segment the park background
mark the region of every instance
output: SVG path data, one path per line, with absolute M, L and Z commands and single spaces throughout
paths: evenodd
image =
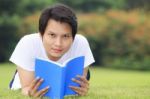
M 12 92 L 8 90 L 8 84 L 16 68 L 13 64 L 8 61 L 10 56 L 21 37 L 27 34 L 38 32 L 38 21 L 41 11 L 45 8 L 49 6 L 57 3 L 61 3 L 66 4 L 72 8 L 77 14 L 79 27 L 77 32 L 86 36 L 89 42 L 96 62 L 91 66 L 91 87 L 89 91 L 89 95 L 85 97 L 79 97 L 79 99 L 117 99 L 150 99 L 150 35 L 150 0 L 0 0 L 0 93 L 0 98 L 9 99 L 13 97 L 16 99 L 19 97 L 23 97 L 18 93 Z M 8 92 L 11 93 L 13 94 L 8 94 Z

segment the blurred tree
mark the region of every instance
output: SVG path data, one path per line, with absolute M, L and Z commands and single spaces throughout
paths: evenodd
M 19 3 L 21 3 L 17 0 L 0 0 L 0 16 L 3 14 L 14 15 L 12 14 L 16 13 L 17 9 L 18 11 Z
M 24 16 L 32 14 L 37 11 L 41 10 L 46 7 L 54 3 L 56 1 L 54 0 L 21 0 L 20 3 L 20 8 L 23 8 L 18 10 L 18 14 L 21 14 L 19 15 Z
M 52 0 L 18 0 L 0 0 L 0 62 L 4 62 L 9 60 L 8 59 L 13 50 L 16 43 L 19 39 L 21 35 L 20 34 L 22 33 L 19 33 L 19 29 L 21 26 L 22 21 L 21 20 L 26 16 L 34 13 L 35 11 L 40 10 L 46 6 L 51 4 L 54 1 Z
M 85 12 L 93 11 L 97 11 L 99 12 L 104 11 L 108 9 L 116 9 L 129 10 L 137 8 L 141 8 L 148 11 L 150 10 L 150 5 L 149 0 L 114 0 L 116 1 L 112 0 L 73 0 L 75 1 L 69 0 L 57 0 L 55 1 L 60 2 L 68 5 L 72 7 L 77 10 Z
M 18 29 L 20 21 L 20 18 L 19 17 L 14 15 L 10 17 L 11 16 L 6 15 L 2 15 L 0 18 L 0 62 L 3 62 L 7 60 L 10 55 L 11 52 L 19 37 L 18 34 Z
M 99 10 L 99 8 L 104 9 L 110 8 L 110 5 L 106 2 L 103 0 L 73 0 L 75 1 L 67 0 L 56 0 L 58 1 L 68 5 L 77 10 L 84 11 L 82 12 L 87 12 L 97 10 Z
M 3 62 L 7 60 L 9 56 L 10 52 L 10 51 L 12 48 L 12 46 L 15 40 L 17 40 L 17 32 L 20 20 L 19 16 L 16 15 L 19 5 L 19 1 L 17 0 L 0 0 L 0 13 L 1 11 L 0 16 L 0 62 Z
M 150 9 L 150 1 L 148 0 L 126 0 L 126 7 L 124 8 L 131 10 L 129 9 L 133 9 L 138 8 L 143 9 L 147 11 L 149 11 Z
M 102 0 L 107 4 L 109 4 L 111 9 L 123 9 L 125 6 L 126 1 L 125 3 L 126 0 L 115 0 L 115 3 L 114 0 Z

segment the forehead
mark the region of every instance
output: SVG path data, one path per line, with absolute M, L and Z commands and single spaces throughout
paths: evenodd
M 46 28 L 46 32 L 60 33 L 64 34 L 68 33 L 66 34 L 71 33 L 72 33 L 72 29 L 70 25 L 67 23 L 58 21 L 51 19 L 50 19 L 47 24 Z

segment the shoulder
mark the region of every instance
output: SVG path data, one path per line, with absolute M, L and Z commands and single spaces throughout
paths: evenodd
M 76 34 L 75 39 L 80 40 L 86 40 L 86 37 L 81 34 Z
M 40 40 L 40 36 L 37 36 L 40 34 L 36 33 L 34 34 L 30 34 L 23 36 L 17 44 L 15 48 L 15 49 L 19 49 L 16 51 L 21 50 L 25 50 L 30 49 L 30 50 L 37 46 L 39 44 Z
M 35 43 L 33 42 L 36 42 L 40 40 L 40 36 L 39 33 L 35 33 L 33 34 L 29 34 L 22 37 L 18 43 L 18 44 L 22 44 L 25 45 L 23 44 L 27 45 L 25 44 L 30 45 Z
M 34 69 L 34 60 L 37 55 L 39 51 L 41 51 L 40 47 L 39 46 L 40 36 L 37 32 L 37 34 L 32 34 L 26 35 L 22 37 L 17 45 L 14 50 L 10 58 L 10 61 L 14 63 L 18 66 L 20 66 L 24 69 L 26 70 L 33 71 Z
M 81 34 L 76 34 L 74 41 L 74 43 L 78 43 L 82 44 L 83 43 L 88 43 L 88 41 L 86 37 Z
M 21 40 L 27 41 L 25 40 L 29 41 L 27 40 L 33 40 L 41 38 L 40 37 L 39 33 L 35 33 L 33 34 L 29 34 L 22 37 Z
M 74 41 L 72 45 L 71 50 L 74 51 L 81 52 L 81 50 L 86 51 L 84 50 L 89 48 L 89 44 L 88 41 L 85 36 L 81 35 L 82 34 L 77 34 L 75 37 Z

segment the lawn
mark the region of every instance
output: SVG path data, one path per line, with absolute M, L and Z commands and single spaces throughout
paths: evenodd
M 102 68 L 91 68 L 91 72 L 90 89 L 88 95 L 83 97 L 67 97 L 64 99 L 150 99 L 150 72 L 135 71 L 123 70 L 117 70 Z M 0 99 L 31 99 L 28 97 L 22 96 L 19 91 L 10 91 L 8 88 L 9 81 L 11 78 L 15 70 L 15 66 L 11 64 L 0 64 Z

